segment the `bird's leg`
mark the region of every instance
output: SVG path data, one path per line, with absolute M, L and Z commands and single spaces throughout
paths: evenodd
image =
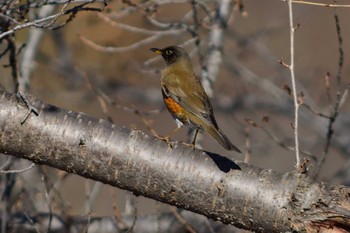
M 191 147 L 194 149 L 195 149 L 195 146 L 196 140 L 199 130 L 198 128 L 194 129 L 196 130 L 195 133 L 194 137 L 191 143 L 189 144 L 190 143 L 181 142 L 185 145 Z
M 164 141 L 169 142 L 171 137 L 175 134 L 177 133 L 177 131 L 181 128 L 176 128 L 167 136 L 154 135 L 155 137 L 159 139 Z
M 170 140 L 173 135 L 176 134 L 181 127 L 178 127 L 176 128 L 167 136 L 153 135 L 157 138 L 166 142 L 168 146 L 168 148 L 174 149 L 173 148 L 173 144 L 171 142 L 171 140 Z
M 191 144 L 193 147 L 194 149 L 195 147 L 196 140 L 198 133 L 199 129 L 197 127 L 195 133 L 195 134 Z

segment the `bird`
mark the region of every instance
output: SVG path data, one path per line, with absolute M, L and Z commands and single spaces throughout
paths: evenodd
M 162 71 L 161 82 L 161 89 L 164 102 L 167 109 L 175 120 L 178 128 L 182 127 L 184 125 L 188 125 L 196 129 L 195 135 L 191 145 L 195 146 L 196 139 L 199 129 L 209 133 L 221 146 L 227 150 L 233 150 L 239 153 L 241 153 L 237 146 L 234 145 L 221 130 L 218 125 L 214 116 L 213 108 L 201 82 L 194 73 L 190 56 L 182 47 L 176 46 L 169 46 L 162 49 L 156 48 L 150 48 L 150 50 L 162 56 L 166 64 L 166 68 Z

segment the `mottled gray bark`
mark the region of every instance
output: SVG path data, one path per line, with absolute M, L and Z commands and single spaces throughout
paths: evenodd
M 173 143 L 171 146 L 164 142 L 146 134 L 78 113 L 67 111 L 51 105 L 47 105 L 33 98 L 29 98 L 31 102 L 39 111 L 39 116 L 31 115 L 21 126 L 21 122 L 26 115 L 28 109 L 13 95 L 0 91 L 0 153 L 8 154 L 50 166 L 130 191 L 137 195 L 141 195 L 201 214 L 224 223 L 259 232 L 312 232 L 325 227 L 333 227 L 337 229 L 350 229 L 350 217 L 349 204 L 350 188 L 342 186 L 334 186 L 323 183 L 314 183 L 306 175 L 293 173 L 283 174 L 270 170 L 263 170 L 240 162 L 236 163 L 220 155 L 193 149 L 181 144 Z

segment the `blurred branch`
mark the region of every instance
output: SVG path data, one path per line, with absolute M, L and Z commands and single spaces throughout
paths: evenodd
M 187 232 L 186 226 L 179 222 L 178 222 L 173 213 L 169 212 L 165 212 L 160 215 L 158 214 L 150 214 L 139 216 L 137 221 L 133 229 L 132 233 L 182 233 Z M 124 220 L 123 222 L 119 221 L 112 217 L 91 217 L 90 222 L 86 230 L 90 233 L 126 233 L 133 223 L 135 216 L 126 214 L 121 216 Z M 209 221 L 215 231 L 209 231 L 207 225 L 208 218 L 186 211 L 181 211 L 178 215 L 187 222 L 191 222 L 197 233 L 220 233 L 235 232 L 233 226 L 224 225 L 219 222 Z M 12 233 L 32 233 L 34 227 L 39 228 L 43 223 L 48 222 L 49 214 L 44 212 L 38 213 L 27 217 L 36 221 L 30 227 L 29 219 L 19 212 L 11 216 L 10 215 L 11 221 L 15 223 L 10 227 Z M 75 229 L 79 232 L 78 229 L 84 228 L 88 223 L 88 219 L 83 216 L 68 215 L 65 219 L 55 213 L 53 216 L 53 227 L 50 229 L 56 232 L 67 232 L 67 225 L 69 225 L 71 232 Z
M 4 67 L 10 67 L 13 80 L 14 91 L 21 93 L 28 91 L 31 71 L 33 68 L 33 61 L 44 32 L 38 29 L 56 29 L 64 26 L 73 20 L 74 16 L 79 12 L 84 11 L 102 11 L 107 3 L 93 0 L 87 1 L 67 1 L 41 1 L 37 2 L 31 1 L 4 1 L 0 3 L 0 43 L 7 42 L 7 46 L 1 54 L 1 57 L 8 55 L 9 59 L 9 65 Z M 16 48 L 18 47 L 15 32 L 26 28 L 30 28 L 32 29 L 29 34 L 26 48 L 21 61 L 18 61 L 18 55 L 23 47 Z M 58 3 L 64 3 L 63 5 L 57 13 L 53 13 Z M 101 7 L 89 7 L 90 3 L 100 2 Z M 57 22 L 63 18 L 64 14 L 68 16 L 59 23 Z M 40 8 L 38 13 L 36 8 Z M 36 19 L 31 19 L 33 15 Z
M 143 28 L 137 27 L 122 23 L 112 20 L 113 17 L 118 19 L 122 17 L 128 16 L 130 12 L 128 11 L 123 14 L 119 14 L 114 12 L 110 13 L 108 18 L 105 14 L 98 14 L 99 17 L 110 26 L 128 31 L 133 33 L 149 35 L 149 37 L 144 38 L 127 46 L 117 47 L 108 46 L 110 47 L 99 45 L 82 35 L 79 35 L 79 39 L 85 44 L 96 50 L 103 52 L 113 53 L 120 52 L 124 52 L 140 48 L 140 47 L 151 43 L 156 41 L 165 36 L 178 35 L 182 33 L 187 31 L 191 31 L 190 27 L 185 23 L 162 23 L 146 14 L 146 19 L 152 24 L 159 28 L 163 29 L 165 30 L 151 30 Z M 133 8 L 137 8 L 144 9 L 148 8 L 147 3 L 143 4 L 136 4 L 129 1 L 124 1 L 125 4 L 129 5 Z M 156 2 L 151 4 L 157 4 Z M 150 10 L 146 10 L 147 13 Z
M 50 27 L 55 20 L 57 20 L 58 17 L 61 16 L 69 14 L 76 13 L 76 12 L 79 8 L 74 7 L 74 9 L 65 10 L 56 14 L 52 15 L 42 18 L 29 22 L 17 25 L 12 29 L 9 30 L 1 33 L 0 36 L 0 40 L 10 35 L 15 33 L 16 31 L 24 29 L 24 28 L 33 27 L 41 28 Z M 54 20 L 46 24 L 42 24 L 44 23 L 51 20 Z M 95 8 L 95 10 L 99 10 L 100 12 L 100 9 Z M 85 8 L 80 8 L 83 9 Z
M 49 194 L 51 190 L 50 187 L 47 175 L 44 172 L 41 166 L 39 169 L 41 173 L 41 179 L 43 183 L 44 187 L 45 197 L 49 213 L 48 212 L 48 217 L 47 232 L 50 232 L 51 230 L 53 215 L 52 207 L 51 202 L 50 196 Z
M 260 125 L 251 119 L 245 119 L 246 123 L 256 128 L 262 129 L 264 133 L 278 145 L 283 148 L 291 151 L 295 151 L 295 147 L 289 146 L 287 145 L 283 142 L 266 128 L 264 125 Z M 300 151 L 303 155 L 308 156 L 314 160 L 315 162 L 316 160 L 316 156 L 307 151 Z M 268 119 L 268 117 L 264 117 L 264 118 Z
M 192 233 L 196 233 L 196 232 L 186 220 L 178 213 L 178 209 L 175 207 L 170 207 L 171 212 L 172 212 L 177 220 L 185 227 L 186 231 L 187 232 Z
M 19 78 L 17 59 L 17 47 L 13 36 L 9 37 L 4 39 L 7 41 L 7 46 L 9 53 L 9 65 L 4 67 L 10 67 L 11 69 L 11 73 L 14 85 L 14 91 L 17 92 L 18 92 L 19 84 L 20 83 Z
M 298 173 L 283 174 L 269 170 L 264 170 L 241 163 L 235 163 L 220 155 L 191 148 L 172 141 L 173 149 L 169 148 L 166 142 L 151 137 L 139 131 L 133 131 L 121 126 L 113 125 L 106 121 L 92 118 L 82 114 L 64 110 L 54 106 L 47 105 L 30 97 L 30 102 L 40 110 L 39 116 L 32 115 L 23 125 L 19 124 L 27 109 L 18 103 L 15 95 L 0 92 L 0 131 L 0 152 L 27 159 L 39 164 L 44 164 L 124 189 L 130 190 L 135 194 L 144 196 L 201 214 L 224 223 L 259 232 L 300 232 L 306 229 L 318 231 L 329 227 L 346 230 L 350 229 L 350 212 L 348 201 L 350 189 L 343 186 L 332 186 L 325 183 L 319 184 Z
M 241 63 L 241 67 L 243 64 L 238 60 L 241 56 L 250 51 L 255 54 L 252 56 L 257 56 L 271 67 L 272 70 L 278 72 L 278 79 L 286 79 L 290 77 L 290 71 L 286 72 L 286 68 L 281 66 L 277 61 L 279 60 L 276 56 L 268 47 L 265 43 L 261 41 L 263 36 L 265 39 L 267 35 L 271 35 L 270 36 L 281 28 L 281 23 L 276 23 L 276 25 L 265 28 L 263 30 L 243 36 L 235 30 L 228 30 L 228 36 L 237 41 L 239 49 L 237 52 L 228 54 L 226 59 L 224 59 L 226 64 L 233 65 L 230 63 Z M 305 92 L 305 96 L 308 100 L 308 103 L 314 106 L 315 104 L 309 94 L 305 90 L 307 89 L 302 82 L 296 80 L 296 83 L 299 88 Z M 281 89 L 274 82 L 269 81 L 272 88 L 277 89 Z M 255 80 L 259 83 L 251 83 L 259 88 L 261 81 Z M 235 62 L 232 62 L 231 57 L 235 57 Z M 242 79 L 246 79 L 244 75 L 241 75 Z M 243 68 L 250 72 L 247 68 Z M 273 93 L 276 91 L 269 91 Z M 272 76 L 268 79 L 271 80 Z M 277 97 L 281 99 L 281 96 Z M 241 52 L 238 51 L 241 50 Z
M 316 168 L 314 175 L 315 178 L 317 178 L 319 174 L 320 169 L 323 164 L 328 153 L 329 147 L 332 139 L 333 133 L 333 126 L 337 118 L 341 105 L 343 98 L 343 96 L 346 96 L 348 91 L 349 85 L 344 89 L 343 93 L 341 93 L 342 83 L 342 74 L 343 70 L 344 60 L 343 41 L 341 31 L 338 14 L 335 7 L 334 7 L 333 12 L 337 34 L 338 44 L 339 55 L 338 64 L 337 81 L 336 90 L 336 101 L 333 107 L 331 105 L 331 117 L 330 115 L 327 131 L 326 141 L 324 145 L 324 149 L 322 153 L 321 157 L 318 162 Z
M 19 82 L 19 86 L 18 90 L 21 92 L 28 92 L 31 74 L 33 69 L 35 65 L 35 58 L 43 37 L 44 35 L 44 30 L 36 28 L 31 28 L 28 36 L 25 48 L 24 48 L 20 62 L 19 71 L 20 75 Z M 45 6 L 41 8 L 38 14 L 40 18 L 42 17 L 46 17 L 53 13 L 56 7 L 53 5 Z
M 30 163 L 32 164 L 28 167 L 23 169 L 7 170 L 0 170 L 0 174 L 16 173 L 21 173 L 26 171 L 29 170 L 35 166 L 35 163 Z
M 324 118 L 328 119 L 331 118 L 327 115 L 323 114 L 323 113 L 316 110 L 308 104 L 306 103 L 302 103 L 301 106 L 303 106 L 307 109 L 314 114 Z
M 217 110 L 228 112 L 238 111 L 238 109 L 252 110 L 256 111 L 268 109 L 271 114 L 275 114 L 287 116 L 289 115 L 293 108 L 293 104 L 283 90 L 272 82 L 269 77 L 261 77 L 249 69 L 234 56 L 230 56 L 229 59 L 225 59 L 226 66 L 231 73 L 237 73 L 237 76 L 243 77 L 242 81 L 247 81 L 250 86 L 254 86 L 265 92 L 267 94 L 263 99 L 255 95 L 244 96 L 244 98 L 236 98 L 234 99 L 220 95 L 226 101 L 219 101 L 215 104 Z M 311 112 L 301 111 L 299 116 L 301 121 L 310 129 L 323 139 L 326 139 L 326 132 L 323 128 L 327 128 L 328 121 L 326 121 L 330 116 L 320 113 L 322 116 L 315 118 Z M 338 131 L 338 135 L 337 140 L 333 140 L 332 147 L 337 149 L 343 157 L 347 159 L 347 156 L 350 152 L 350 137 L 347 133 L 350 128 L 348 124 L 348 119 L 345 112 L 345 117 L 338 116 L 338 124 L 342 126 L 343 131 Z M 346 90 L 350 89 L 350 83 L 344 91 L 343 98 L 345 101 L 348 91 Z M 329 82 L 326 81 L 326 92 L 328 97 L 329 89 Z M 325 75 L 327 81 L 329 78 L 329 74 Z M 314 110 L 316 115 L 318 112 Z
M 146 38 L 139 41 L 130 45 L 121 47 L 107 47 L 99 45 L 90 40 L 83 36 L 84 35 L 79 34 L 79 39 L 85 44 L 98 51 L 110 53 L 123 52 L 134 50 L 139 48 L 143 46 L 152 42 L 156 41 L 162 37 L 162 35 L 157 35 L 157 34 Z
M 224 43 L 223 44 L 224 37 L 224 33 L 226 29 L 228 19 L 229 19 L 232 9 L 232 0 L 216 0 L 216 10 L 215 21 L 211 29 L 209 36 L 209 50 L 208 48 L 207 58 L 204 69 L 202 69 L 201 80 L 204 88 L 209 97 L 213 97 L 213 85 L 217 79 L 219 74 L 220 69 L 222 62 L 222 55 Z
M 183 24 L 180 28 L 170 28 L 166 30 L 150 30 L 143 28 L 133 26 L 126 24 L 125 24 L 118 22 L 112 20 L 104 14 L 100 13 L 98 15 L 100 18 L 111 26 L 118 28 L 123 29 L 127 31 L 137 33 L 149 35 L 173 35 L 175 34 L 184 32 L 186 29 Z

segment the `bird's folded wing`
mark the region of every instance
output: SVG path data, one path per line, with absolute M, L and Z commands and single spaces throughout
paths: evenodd
M 186 110 L 190 112 L 200 118 L 208 124 L 216 126 L 216 122 L 213 116 L 213 111 L 210 103 L 206 94 L 198 94 L 195 89 L 194 85 L 200 85 L 199 88 L 203 88 L 200 83 L 192 83 L 186 80 L 177 78 L 176 77 L 177 74 L 168 74 L 167 79 L 162 81 L 162 90 L 165 95 L 171 98 L 175 101 Z M 187 83 L 184 83 L 179 84 L 180 80 Z M 188 89 L 184 89 L 184 87 Z

